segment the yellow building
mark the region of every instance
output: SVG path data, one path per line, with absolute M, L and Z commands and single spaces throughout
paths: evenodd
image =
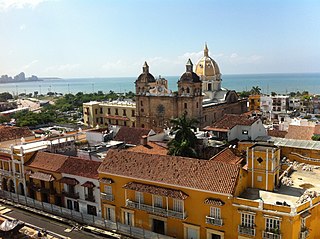
M 256 110 L 260 110 L 260 95 L 250 95 L 248 100 L 249 102 L 249 110 L 251 111 Z
M 124 126 L 135 127 L 136 118 L 135 117 L 135 112 L 136 106 L 135 102 L 123 101 L 101 102 L 91 101 L 93 102 L 84 103 L 83 105 L 84 121 L 85 125 L 92 127 L 96 127 L 97 125 L 101 127 L 105 127 L 109 125 L 117 125 Z
M 280 171 L 280 149 L 271 144 L 257 144 L 246 148 L 247 154 L 246 158 L 242 158 L 232 149 L 225 149 L 209 160 L 194 159 L 164 155 L 162 150 L 157 154 L 156 150 L 151 149 L 152 153 L 147 150 L 152 145 L 141 145 L 135 149 L 125 150 L 110 150 L 99 169 L 102 215 L 107 221 L 116 222 L 120 225 L 130 226 L 132 232 L 143 228 L 145 232 L 167 235 L 162 238 L 185 238 L 189 239 L 204 238 L 216 239 L 227 238 L 236 238 L 240 239 L 253 238 L 292 239 L 320 237 L 320 231 L 317 226 L 320 199 L 317 195 L 318 188 L 317 176 L 308 174 L 301 169 L 292 170 L 292 166 L 285 167 L 287 171 Z M 309 186 L 308 182 L 314 187 L 312 191 L 306 190 Z

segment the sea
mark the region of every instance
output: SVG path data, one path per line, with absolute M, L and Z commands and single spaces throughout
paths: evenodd
M 112 91 L 119 93 L 124 93 L 135 90 L 135 83 L 136 77 L 102 77 L 100 78 L 76 78 L 54 79 L 44 79 L 44 81 L 11 83 L 0 84 L 0 93 L 7 92 L 16 95 L 23 93 L 33 93 L 36 91 L 40 94 L 46 94 L 49 92 L 54 92 L 63 94 L 70 93 L 74 94 L 78 92 L 90 93 L 95 92 L 102 91 L 105 93 Z M 254 86 L 259 86 L 263 94 L 271 94 L 271 92 L 275 92 L 279 94 L 283 94 L 300 91 L 307 91 L 313 94 L 320 94 L 320 73 L 293 73 L 289 74 L 244 74 L 222 75 L 222 87 L 231 90 L 236 90 L 237 92 L 250 90 Z M 169 88 L 173 91 L 177 90 L 177 82 L 180 76 L 164 76 L 168 81 Z

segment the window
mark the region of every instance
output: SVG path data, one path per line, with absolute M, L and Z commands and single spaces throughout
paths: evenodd
M 103 108 L 100 108 L 100 114 L 103 114 Z
M 275 218 L 266 218 L 266 231 L 273 232 L 276 230 L 279 230 L 280 228 L 280 220 Z
M 210 207 L 210 217 L 217 218 L 215 219 L 220 219 L 221 217 L 221 209 L 216 207 Z
M 42 179 L 40 182 L 41 188 L 45 188 L 45 183 Z
M 136 191 L 135 194 L 135 201 L 140 203 L 144 203 L 144 196 L 142 192 L 140 192 Z
M 135 110 L 132 110 L 132 112 L 131 116 L 134 117 L 135 115 Z
M 179 212 L 183 212 L 183 201 L 178 199 L 173 199 L 173 211 Z
M 96 118 L 96 123 L 99 123 L 99 118 Z
M 127 126 L 127 122 L 125 120 L 123 124 L 125 126 Z
M 68 199 L 67 202 L 67 208 L 71 210 L 73 209 L 72 201 Z
M 118 109 L 115 109 L 115 115 L 118 115 Z
M 187 109 L 187 103 L 184 103 L 184 109 Z
M 262 176 L 257 176 L 257 180 L 258 182 L 262 182 Z
M 78 212 L 79 212 L 79 202 L 75 201 L 74 202 L 74 210 Z
M 143 106 L 143 101 L 140 101 L 140 105 Z
M 106 185 L 104 187 L 104 192 L 109 195 L 112 195 L 112 186 Z
M 163 203 L 162 196 L 160 196 L 154 195 L 153 197 L 154 201 L 154 205 L 155 207 L 159 207 L 162 208 L 163 207 Z
M 106 207 L 106 219 L 110 221 L 115 222 L 115 208 L 110 206 L 111 207 Z
M 306 218 L 301 218 L 301 229 L 307 228 L 306 227 Z
M 97 216 L 97 214 L 96 207 L 91 205 L 87 205 L 87 214 Z
M 200 103 L 196 102 L 196 108 L 199 108 L 199 104 Z
M 98 114 L 98 109 L 95 109 L 95 114 Z
M 123 116 L 126 116 L 126 109 L 123 109 Z
M 124 224 L 128 225 L 133 226 L 133 213 L 126 211 L 124 211 Z
M 255 224 L 254 225 L 255 221 L 255 215 L 253 214 L 245 213 L 241 213 L 241 226 L 251 228 L 253 228 Z
M 111 110 L 112 109 L 108 108 L 108 114 L 111 114 Z
M 73 185 L 68 185 L 68 193 L 73 194 L 75 193 L 75 186 Z
M 248 135 L 248 130 L 242 130 L 242 134 L 244 135 Z

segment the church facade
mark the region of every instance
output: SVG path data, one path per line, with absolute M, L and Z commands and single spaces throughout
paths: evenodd
M 170 119 L 179 117 L 185 113 L 190 118 L 198 119 L 200 128 L 210 125 L 221 118 L 225 114 L 241 114 L 247 111 L 247 101 L 239 99 L 235 91 L 228 90 L 221 87 L 221 74 L 218 65 L 209 55 L 209 50 L 205 44 L 204 55 L 195 66 L 196 72 L 193 71 L 193 65 L 190 58 L 186 65 L 186 71 L 181 76 L 177 83 L 178 85 L 178 92 L 172 92 L 168 87 L 168 83 L 166 79 L 162 78 L 157 79 L 150 73 L 148 64 L 145 62 L 142 73 L 135 82 L 136 98 L 136 127 L 159 129 L 170 127 Z

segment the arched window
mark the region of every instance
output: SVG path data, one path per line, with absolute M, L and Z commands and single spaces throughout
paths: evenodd
M 187 90 L 187 94 L 191 93 L 190 92 L 190 88 L 188 86 L 186 92 Z

